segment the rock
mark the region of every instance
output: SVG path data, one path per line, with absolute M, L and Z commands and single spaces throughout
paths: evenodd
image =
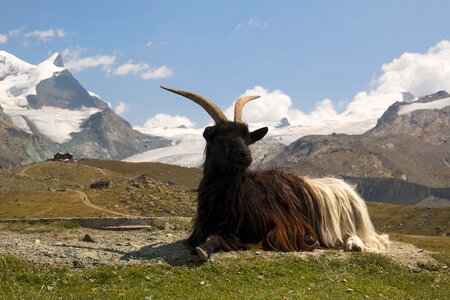
M 95 243 L 96 242 L 89 234 L 85 234 L 85 235 L 82 240 L 82 241 L 87 242 Z
M 347 288 L 346 291 L 348 293 L 352 293 L 353 291 L 353 289 L 351 288 Z
M 74 260 L 72 263 L 73 267 L 76 268 L 84 268 L 85 266 L 85 265 L 82 261 L 78 260 Z

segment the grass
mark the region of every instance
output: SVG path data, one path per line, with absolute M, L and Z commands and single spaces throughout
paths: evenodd
M 113 210 L 127 213 L 131 213 L 135 215 L 154 216 L 193 216 L 195 212 L 196 194 L 192 192 L 179 191 L 179 186 L 171 186 L 163 190 L 154 187 L 140 188 L 135 189 L 132 193 L 126 191 L 127 187 L 123 185 L 118 185 L 103 191 L 91 190 L 86 190 L 86 193 L 95 205 Z
M 44 180 L 62 183 L 69 185 L 86 185 L 91 183 L 95 180 L 103 180 L 109 177 L 103 173 L 98 168 L 76 163 L 68 163 L 48 161 L 49 162 L 31 164 L 17 170 L 16 174 L 39 180 Z
M 450 207 L 438 208 L 430 208 L 417 206 L 403 205 L 396 205 L 381 203 L 367 202 L 367 205 L 371 219 L 376 229 L 381 232 L 386 232 L 407 235 L 444 235 L 450 232 Z
M 201 170 L 193 168 L 184 168 L 156 163 L 128 163 L 117 161 L 106 161 L 85 159 L 78 163 L 47 162 L 31 164 L 13 171 L 0 170 L 0 187 L 5 187 L 0 190 L 0 218 L 39 218 L 103 216 L 108 213 L 87 206 L 81 201 L 80 194 L 74 191 L 83 191 L 88 195 L 92 203 L 103 208 L 131 215 L 158 216 L 192 216 L 195 212 L 195 201 L 196 195 L 194 190 L 200 180 Z M 89 189 L 90 183 L 106 180 L 111 182 L 110 188 L 99 190 Z M 137 178 L 145 173 L 144 180 L 150 180 L 148 184 L 135 185 Z
M 82 202 L 79 194 L 75 191 L 58 191 L 4 190 L 0 190 L 0 218 L 48 218 L 71 217 L 86 217 L 101 216 L 105 214 L 87 206 Z
M 41 221 L 33 223 L 21 222 L 0 222 L 0 230 L 5 230 L 21 232 L 59 232 L 71 229 L 79 228 L 80 224 L 74 221 L 68 221 L 62 221 L 47 223 Z
M 80 201 L 80 195 L 69 189 L 84 191 L 95 205 L 111 210 L 132 215 L 157 216 L 194 216 L 196 206 L 196 195 L 194 191 L 201 177 L 201 170 L 194 168 L 186 168 L 158 163 L 132 163 L 117 161 L 83 159 L 76 163 L 47 162 L 32 164 L 13 171 L 1 170 L 0 175 L 0 185 L 9 187 L 0 191 L 0 218 L 34 218 L 96 216 L 104 215 L 105 213 L 88 207 Z M 372 221 L 378 231 L 405 235 L 441 235 L 449 233 L 450 223 L 450 208 L 428 208 L 424 207 L 395 205 L 369 202 L 367 204 Z M 111 186 L 103 190 L 95 190 L 89 189 L 89 184 L 101 180 L 111 180 Z M 151 185 L 135 187 L 131 183 L 142 174 L 153 181 Z M 50 192 L 56 188 L 62 192 Z
M 312 256 L 307 259 L 291 256 L 276 255 L 276 259 L 261 255 L 243 255 L 218 257 L 203 265 L 171 265 L 165 262 L 159 264 L 153 261 L 134 266 L 105 266 L 82 269 L 72 269 L 66 266 L 48 266 L 26 262 L 10 256 L 0 256 L 0 299 L 143 299 L 148 296 L 157 299 L 361 299 L 367 296 L 371 299 L 446 299 L 450 293 L 449 275 L 442 269 L 424 269 L 420 272 L 415 273 L 399 266 L 392 260 L 382 255 L 363 253 L 353 253 L 347 261 L 334 257 L 332 251 L 321 257 Z M 202 172 L 198 169 L 191 169 L 154 163 L 129 163 L 113 161 L 83 160 L 78 164 L 45 163 L 33 165 L 20 175 L 5 171 L 0 174 L 13 186 L 18 182 L 25 187 L 35 180 L 40 190 L 21 188 L 0 190 L 0 218 L 20 218 L 86 216 L 96 216 L 104 214 L 83 204 L 78 193 L 72 190 L 60 191 L 48 191 L 43 188 L 45 182 L 52 186 L 69 186 L 85 192 L 94 204 L 111 210 L 156 216 L 193 216 L 195 212 L 195 193 L 191 191 L 197 186 Z M 450 226 L 450 209 L 430 209 L 421 207 L 368 203 L 369 212 L 378 231 L 390 232 L 392 239 L 414 244 L 418 247 L 439 252 L 432 255 L 443 265 L 450 265 L 450 238 L 436 235 L 445 234 Z M 70 222 L 42 223 L 33 224 L 0 222 L 0 230 L 27 232 L 61 231 L 79 227 L 77 223 Z M 130 183 L 140 174 L 148 174 L 155 183 L 146 187 L 135 187 Z M 91 190 L 86 188 L 91 182 L 110 178 L 113 183 L 110 188 L 103 190 Z M 171 218 L 169 230 L 191 228 L 190 220 Z M 159 230 L 159 223 L 153 226 Z
M 197 266 L 172 266 L 165 263 L 151 266 L 130 266 L 116 267 L 106 266 L 90 269 L 75 270 L 64 267 L 43 266 L 25 262 L 12 257 L 0 257 L 0 297 L 7 299 L 59 299 L 143 299 L 148 296 L 154 299 L 316 299 L 362 299 L 367 296 L 371 299 L 387 298 L 394 299 L 444 299 L 450 294 L 449 275 L 438 271 L 413 273 L 396 265 L 393 261 L 380 255 L 355 253 L 348 261 L 336 260 L 330 256 L 305 259 L 288 257 L 272 260 L 258 256 L 250 258 L 222 259 Z
M 196 188 L 201 178 L 202 171 L 197 168 L 187 168 L 159 163 L 146 162 L 144 163 L 134 163 L 118 161 L 108 160 L 83 159 L 78 163 L 85 165 L 102 169 L 121 174 L 135 176 L 143 174 L 148 174 L 158 180 L 166 182 L 170 181 L 177 185 L 187 186 L 192 188 Z
M 409 235 L 405 235 L 391 234 L 389 239 L 400 241 L 406 243 L 412 244 L 420 248 L 432 251 L 437 251 L 446 252 L 450 254 L 450 238 L 442 236 L 425 236 Z

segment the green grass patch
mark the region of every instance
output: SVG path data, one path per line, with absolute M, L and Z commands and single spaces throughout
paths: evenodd
M 450 252 L 441 252 L 439 253 L 433 253 L 432 256 L 435 259 L 440 263 L 443 265 L 447 266 L 448 269 L 450 266 Z
M 116 267 L 108 266 L 79 270 L 66 267 L 51 267 L 24 262 L 16 258 L 0 256 L 0 298 L 11 299 L 56 299 L 60 297 L 64 299 L 141 299 L 148 297 L 155 299 L 362 299 L 367 296 L 371 299 L 387 298 L 392 299 L 446 299 L 450 293 L 449 276 L 442 271 L 411 272 L 398 266 L 391 260 L 381 255 L 362 253 L 355 253 L 347 260 L 339 260 L 330 255 L 317 258 L 280 257 L 273 259 L 257 256 L 251 257 L 238 255 L 236 259 L 225 257 L 201 265 L 173 266 L 164 263 L 157 265 L 145 266 L 141 265 Z

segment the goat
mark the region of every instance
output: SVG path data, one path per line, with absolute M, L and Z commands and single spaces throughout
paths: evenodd
M 388 236 L 376 234 L 364 201 L 345 181 L 334 178 L 326 178 L 314 179 L 275 169 L 255 171 L 249 170 L 252 159 L 249 145 L 263 138 L 269 130 L 265 127 L 250 132 L 247 124 L 242 122 L 242 109 L 245 104 L 260 96 L 243 96 L 235 102 L 234 122 L 228 120 L 220 109 L 210 100 L 193 93 L 166 87 L 162 88 L 188 98 L 203 107 L 214 120 L 216 125 L 206 127 L 203 133 L 206 143 L 203 177 L 198 187 L 197 212 L 191 234 L 186 243 L 195 250 L 201 259 L 206 260 L 214 252 L 220 250 L 230 251 L 254 248 L 283 251 L 308 251 L 319 247 L 330 248 L 343 248 L 349 251 L 384 250 L 388 243 Z

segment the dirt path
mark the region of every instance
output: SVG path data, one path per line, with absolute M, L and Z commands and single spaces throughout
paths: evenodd
M 163 261 L 173 265 L 189 264 L 199 262 L 197 257 L 192 255 L 183 245 L 183 241 L 189 236 L 189 232 L 185 230 L 159 230 L 152 232 L 146 230 L 130 231 L 110 231 L 81 228 L 59 232 L 32 233 L 26 232 L 0 231 L 0 255 L 13 255 L 34 262 L 49 264 L 64 264 L 72 266 L 95 266 L 100 265 L 159 264 Z M 431 257 L 431 252 L 417 248 L 410 244 L 393 241 L 387 250 L 382 253 L 412 271 L 418 271 L 425 270 L 430 267 L 437 268 L 445 268 Z M 345 260 L 356 254 L 349 252 L 345 252 L 341 250 L 316 250 L 312 252 L 297 252 L 285 253 L 270 251 L 223 252 L 214 254 L 211 258 L 216 261 L 234 259 L 238 256 L 246 258 L 254 256 L 258 256 L 267 259 L 279 259 L 285 257 L 298 257 L 306 259 L 311 256 Z M 87 242 L 82 239 L 87 233 L 95 242 Z
M 96 168 L 98 171 L 104 175 L 109 175 L 104 169 L 100 168 Z
M 21 169 L 18 175 L 21 176 L 28 176 L 24 173 L 27 171 L 34 165 L 32 164 L 28 164 L 30 165 L 27 165 Z
M 135 216 L 131 215 L 114 211 L 106 209 L 96 205 L 91 202 L 88 196 L 85 192 L 81 191 L 75 191 L 79 194 L 82 201 L 85 205 L 91 208 L 101 211 L 117 215 L 125 217 L 133 217 Z

